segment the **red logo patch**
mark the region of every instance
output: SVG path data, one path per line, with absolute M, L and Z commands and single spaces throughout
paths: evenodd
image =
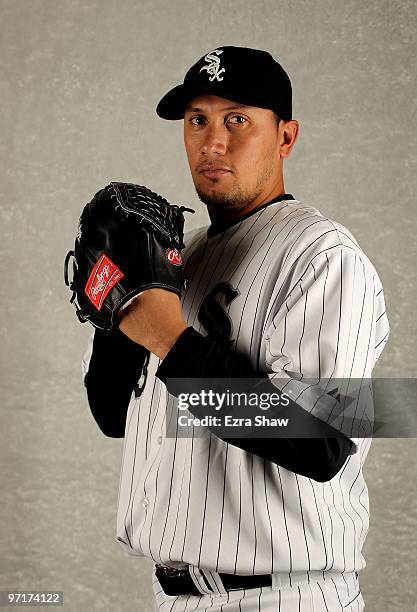
M 170 263 L 176 266 L 180 266 L 182 263 L 180 252 L 176 249 L 167 249 L 166 253 L 166 257 Z
M 120 269 L 110 260 L 108 256 L 103 253 L 96 263 L 90 275 L 85 288 L 85 292 L 89 299 L 100 312 L 100 310 L 106 297 L 109 292 L 124 276 Z

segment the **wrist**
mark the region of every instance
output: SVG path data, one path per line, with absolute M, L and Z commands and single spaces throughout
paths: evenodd
M 188 327 L 186 323 L 177 324 L 168 334 L 164 334 L 164 338 L 159 341 L 155 346 L 150 349 L 156 356 L 163 360 L 174 345 L 182 334 Z

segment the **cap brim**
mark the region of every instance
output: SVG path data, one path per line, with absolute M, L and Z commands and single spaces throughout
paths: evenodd
M 184 113 L 187 102 L 200 93 L 204 93 L 204 88 L 193 88 L 187 87 L 182 84 L 172 89 L 161 99 L 156 108 L 156 112 L 161 118 L 171 120 L 179 120 L 184 118 Z
M 240 95 L 226 91 L 217 90 L 215 92 L 212 87 L 190 87 L 182 84 L 173 88 L 161 99 L 156 108 L 156 112 L 161 118 L 171 120 L 178 120 L 183 119 L 186 105 L 192 98 L 205 93 L 219 96 L 239 103 L 262 108 L 272 108 L 269 104 L 259 100 L 257 96 L 250 92 L 245 92 Z

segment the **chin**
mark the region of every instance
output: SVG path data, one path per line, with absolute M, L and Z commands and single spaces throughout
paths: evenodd
M 205 191 L 197 189 L 197 194 L 200 200 L 208 207 L 226 210 L 227 209 L 232 209 L 239 208 L 239 203 L 234 200 L 230 198 L 230 192 L 219 191 L 215 190 Z

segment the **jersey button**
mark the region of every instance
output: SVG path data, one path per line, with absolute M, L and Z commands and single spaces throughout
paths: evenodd
M 162 436 L 158 436 L 157 441 L 157 442 L 160 446 L 162 443 Z
M 149 504 L 149 499 L 145 498 L 142 501 L 142 505 L 145 510 L 148 508 Z

